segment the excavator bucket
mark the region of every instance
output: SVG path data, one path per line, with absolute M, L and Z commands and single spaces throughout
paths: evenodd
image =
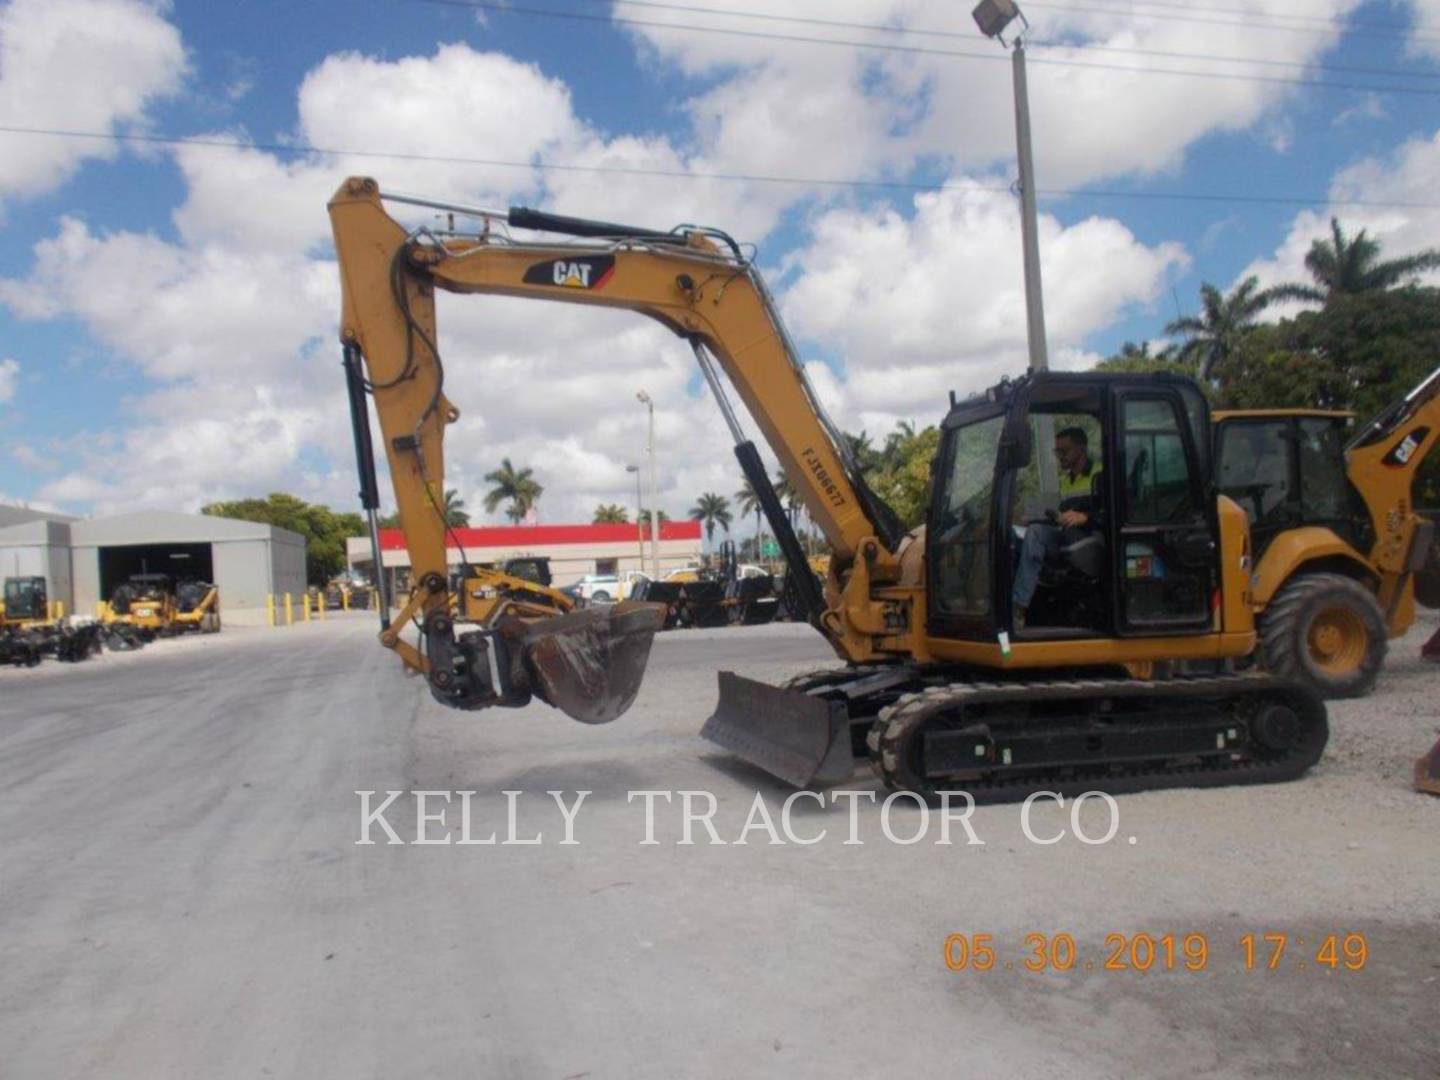
M 727 671 L 719 673 L 719 698 L 716 710 L 703 727 L 702 736 L 731 751 L 744 760 L 797 787 L 824 786 L 844 781 L 855 769 L 847 711 L 843 704 L 748 679 Z
M 1414 786 L 1417 791 L 1440 795 L 1440 740 L 1430 751 L 1416 761 L 1415 768 Z
M 655 633 L 662 627 L 666 613 L 665 605 L 623 601 L 618 604 L 590 607 L 529 625 L 521 640 L 522 657 L 536 695 L 581 723 L 594 724 L 607 723 L 624 713 L 635 700 L 645 671 Z

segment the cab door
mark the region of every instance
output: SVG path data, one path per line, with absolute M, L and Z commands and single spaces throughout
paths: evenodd
M 1121 390 L 1116 397 L 1115 451 L 1110 458 L 1122 464 L 1111 482 L 1117 509 L 1115 556 L 1118 628 L 1125 637 L 1209 632 L 1213 624 L 1212 606 L 1219 578 L 1218 529 L 1213 498 L 1209 498 L 1208 470 L 1203 464 L 1193 425 L 1178 391 L 1168 389 Z

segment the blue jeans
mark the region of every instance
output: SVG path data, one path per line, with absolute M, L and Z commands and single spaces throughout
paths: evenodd
M 1016 607 L 1028 608 L 1037 587 L 1041 568 L 1047 554 L 1059 549 L 1061 541 L 1061 529 L 1053 524 L 1036 523 L 1028 526 L 1022 543 L 1019 560 L 1014 579 L 1013 602 Z

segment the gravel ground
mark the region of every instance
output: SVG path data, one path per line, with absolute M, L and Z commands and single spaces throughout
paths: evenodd
M 793 625 L 662 635 L 636 707 L 614 724 L 587 728 L 543 707 L 464 714 L 436 707 L 373 641 L 373 620 L 357 614 L 281 631 L 232 629 L 88 662 L 0 674 L 0 1077 L 383 1076 L 587 1077 L 888 1076 L 926 1072 L 1019 1076 L 1435 1076 L 1432 1033 L 1440 990 L 1440 801 L 1409 790 L 1411 762 L 1440 735 L 1440 668 L 1417 659 L 1433 618 L 1397 644 L 1375 696 L 1332 706 L 1330 749 L 1308 777 L 1290 785 L 1124 795 L 1112 843 L 1028 842 L 1016 806 L 980 807 L 970 820 L 983 845 L 941 845 L 935 820 L 916 845 L 886 842 L 884 820 L 901 836 L 920 830 L 920 811 L 900 802 L 885 819 L 868 775 L 854 777 L 858 844 L 849 844 L 846 805 L 795 802 L 792 831 L 819 844 L 772 843 L 756 828 L 738 846 L 757 791 L 778 824 L 788 790 L 696 737 L 714 702 L 716 667 L 773 680 L 828 661 L 815 633 Z M 540 845 L 360 846 L 359 790 L 472 790 L 473 838 L 507 834 L 507 790 L 518 791 L 515 836 Z M 1105 970 L 1107 934 L 1207 935 L 1205 970 Z M 654 845 L 645 845 L 644 789 L 711 791 L 720 844 L 683 845 L 679 797 L 657 801 Z M 1027 934 L 1073 935 L 1077 961 L 1069 972 L 1024 970 Z M 941 946 L 949 933 L 993 935 L 994 969 L 947 971 Z M 1331 970 L 1314 960 L 1327 935 L 1365 934 L 1369 957 L 1362 971 Z M 1242 934 L 1289 934 L 1278 969 L 1245 970 Z M 549 790 L 592 792 L 575 814 L 572 846 Z M 415 801 L 407 796 L 386 815 L 400 837 L 415 839 Z M 1069 812 L 1042 804 L 1032 817 L 1038 836 L 1069 827 Z M 1085 805 L 1079 824 L 1099 836 L 1108 821 L 1103 805 Z M 459 837 L 457 802 L 443 825 Z

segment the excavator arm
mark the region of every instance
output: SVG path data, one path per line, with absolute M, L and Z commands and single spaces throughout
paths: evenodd
M 347 179 L 329 205 L 343 288 L 342 337 L 365 505 L 374 526 L 377 504 L 366 398 L 373 397 L 417 587 L 396 622 L 417 621 L 426 653 L 402 639 L 397 626 L 382 624 L 381 641 L 429 679 L 437 698 L 464 707 L 524 703 L 532 690 L 553 703 L 574 697 L 577 654 L 590 684 L 608 680 L 612 705 L 585 719 L 611 719 L 633 699 L 648 648 L 651 614 L 640 605 L 619 605 L 607 616 L 593 609 L 537 620 L 535 608 L 495 620 L 480 633 L 455 639 L 447 580 L 447 528 L 443 512 L 444 430 L 461 415 L 445 393 L 445 364 L 436 329 L 435 290 L 491 294 L 628 309 L 660 322 L 690 344 L 732 434 L 740 466 L 757 493 L 801 590 L 807 613 L 845 659 L 870 659 L 877 639 L 906 623 L 899 599 L 872 600 L 871 586 L 898 580 L 900 526 L 865 486 L 844 439 L 824 415 L 759 273 L 728 236 L 698 227 L 662 232 L 514 209 L 503 215 L 482 212 L 477 232 L 407 230 L 388 214 L 374 180 Z M 716 368 L 723 371 L 835 553 L 825 595 L 818 588 L 761 461 L 724 389 Z M 509 236 L 510 226 L 568 236 L 565 242 L 519 243 Z M 620 663 L 613 650 L 626 639 L 631 643 L 629 663 Z M 454 214 L 462 208 L 399 197 Z

